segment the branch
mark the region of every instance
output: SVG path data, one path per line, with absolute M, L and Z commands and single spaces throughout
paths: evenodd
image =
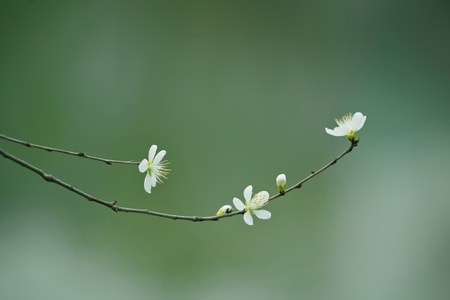
M 117 205 L 117 201 L 107 201 L 91 195 L 71 185 L 25 161 L 7 152 L 0 148 L 0 154 L 4 157 L 37 174 L 45 180 L 58 185 L 70 191 L 79 195 L 84 198 L 109 208 L 115 212 L 123 212 L 143 214 L 177 220 L 187 220 L 195 222 L 206 221 L 213 221 L 245 213 L 245 210 L 236 211 L 218 216 L 191 216 L 170 214 L 143 209 L 123 207 Z M 308 176 L 286 189 L 284 193 L 278 193 L 273 195 L 268 199 L 271 201 L 290 192 L 295 189 L 301 188 L 303 184 L 335 164 L 343 157 L 352 151 L 358 144 L 358 140 L 354 138 L 348 148 L 334 159 L 316 171 L 311 172 Z M 121 161 L 105 159 L 86 155 L 87 154 L 80 155 L 80 152 L 75 152 L 37 145 L 15 139 L 4 135 L 0 135 L 3 139 L 30 147 L 72 155 L 100 161 L 110 164 L 114 163 L 137 164 L 137 162 L 131 161 Z
M 14 138 L 7 136 L 3 134 L 0 134 L 0 138 L 15 143 L 31 148 L 34 148 L 44 150 L 51 152 L 56 152 L 60 153 L 84 158 L 103 162 L 109 165 L 114 164 L 112 163 L 119 164 L 129 164 L 138 165 L 139 162 L 131 160 L 127 161 L 107 159 L 99 157 L 89 155 L 85 152 L 78 152 L 72 151 L 51 147 L 35 144 Z
M 46 181 L 56 184 L 72 192 L 77 194 L 86 199 L 107 207 L 116 212 L 126 212 L 144 214 L 173 219 L 197 221 L 207 221 L 216 220 L 221 218 L 243 213 L 245 212 L 236 212 L 221 216 L 211 216 L 207 217 L 187 216 L 170 214 L 142 209 L 122 207 L 117 205 L 117 201 L 106 201 L 91 195 L 56 177 L 17 157 L 7 152 L 0 148 L 0 153 L 3 157 L 12 161 L 28 169 L 37 174 Z
M 350 146 L 343 152 L 334 159 L 319 169 L 315 171 L 313 171 L 306 177 L 295 184 L 286 189 L 284 193 L 279 193 L 274 195 L 269 198 L 269 201 L 271 201 L 290 192 L 295 189 L 303 187 L 302 186 L 302 185 L 311 179 L 324 171 L 330 167 L 335 164 L 344 156 L 349 153 L 358 145 L 359 141 L 359 139 L 352 139 L 354 140 L 350 140 Z

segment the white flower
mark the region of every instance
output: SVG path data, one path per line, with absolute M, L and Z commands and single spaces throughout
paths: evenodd
M 363 126 L 366 120 L 366 116 L 365 116 L 360 112 L 358 112 L 353 115 L 349 113 L 345 115 L 341 118 L 336 120 L 336 122 L 339 126 L 332 129 L 325 128 L 326 132 L 327 133 L 334 136 L 347 136 L 348 140 L 353 140 L 355 132 L 359 131 Z
M 245 205 L 241 200 L 237 198 L 233 198 L 233 203 L 235 207 L 239 210 L 246 210 L 243 217 L 245 223 L 249 225 L 253 225 L 253 221 L 252 214 L 253 214 L 260 219 L 271 219 L 271 213 L 266 210 L 258 210 L 260 208 L 268 203 L 269 193 L 265 191 L 262 191 L 252 196 L 252 185 L 250 185 L 245 188 L 243 193 L 245 201 L 246 201 Z
M 280 193 L 283 194 L 284 194 L 284 190 L 286 183 L 286 176 L 285 174 L 281 174 L 276 177 L 276 184 Z
M 216 216 L 220 216 L 226 214 L 226 213 L 230 213 L 232 210 L 232 206 L 230 205 L 225 205 L 221 207 L 216 214 Z
M 144 188 L 147 193 L 151 193 L 151 189 L 156 186 L 156 183 L 162 183 L 162 179 L 167 179 L 166 175 L 168 175 L 170 171 L 167 167 L 168 161 L 162 161 L 163 157 L 165 156 L 166 152 L 164 149 L 157 154 L 156 155 L 157 145 L 152 145 L 149 150 L 148 156 L 148 160 L 144 158 L 141 162 L 138 167 L 141 173 L 147 172 L 144 182 Z

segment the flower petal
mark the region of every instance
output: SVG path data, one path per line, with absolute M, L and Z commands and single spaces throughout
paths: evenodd
M 148 176 L 150 177 L 149 180 L 152 187 L 155 187 L 157 183 L 157 177 L 153 175 L 152 176 Z
M 326 133 L 330 135 L 337 136 L 345 136 L 349 134 L 350 133 L 350 129 L 348 127 L 338 126 L 340 127 L 336 127 L 332 130 L 327 128 L 325 128 Z
M 163 158 L 165 156 L 166 152 L 167 151 L 163 150 L 159 152 L 156 156 L 153 163 L 155 164 L 159 164 L 160 162 Z
M 245 209 L 245 206 L 241 200 L 235 197 L 233 199 L 233 203 L 237 210 L 241 210 Z
M 152 178 L 147 172 L 147 174 L 144 181 L 144 188 L 147 193 L 151 193 L 152 184 L 151 183 L 151 178 Z
M 358 112 L 354 114 L 352 118 L 352 125 L 351 125 L 353 130 L 356 131 L 360 130 L 363 126 L 366 120 L 366 116 L 359 112 Z
M 270 219 L 271 217 L 271 212 L 270 212 L 266 210 L 254 210 L 253 212 L 257 218 L 258 217 L 260 219 Z
M 326 133 L 330 135 L 337 136 L 339 135 L 336 134 L 334 128 L 333 130 L 331 129 L 325 128 Z
M 244 196 L 244 198 L 246 201 L 247 204 L 251 199 L 252 195 L 252 185 L 247 186 L 244 190 L 243 194 Z
M 153 161 L 154 157 L 156 153 L 157 147 L 157 145 L 152 145 L 149 150 L 149 157 L 148 159 L 150 162 Z
M 243 215 L 244 221 L 245 223 L 251 226 L 252 224 L 253 226 L 253 219 L 250 212 L 246 211 L 248 212 L 244 213 L 244 217 Z
M 259 192 L 254 195 L 253 196 L 248 206 L 251 208 L 249 209 L 257 209 L 267 204 L 269 197 L 270 197 L 268 192 L 266 191 L 262 191 L 260 192 Z
M 148 167 L 148 161 L 147 159 L 143 159 L 139 165 L 138 167 L 140 172 L 143 173 L 147 171 Z

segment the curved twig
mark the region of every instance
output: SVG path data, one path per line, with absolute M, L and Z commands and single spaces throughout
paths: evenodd
M 70 191 L 79 195 L 84 198 L 109 208 L 115 212 L 123 212 L 143 214 L 166 218 L 176 220 L 187 220 L 195 222 L 206 221 L 216 221 L 220 219 L 230 217 L 244 213 L 244 210 L 236 211 L 219 216 L 215 215 L 209 216 L 189 216 L 164 213 L 145 209 L 123 207 L 117 205 L 117 201 L 107 201 L 91 195 L 58 178 L 19 158 L 7 152 L 0 148 L 0 154 L 4 157 L 37 174 L 45 180 L 58 185 Z M 286 189 L 283 193 L 278 193 L 273 195 L 268 199 L 271 201 L 284 195 L 295 189 L 301 188 L 303 184 L 327 169 L 333 165 L 343 157 L 352 151 L 358 144 L 358 140 L 352 140 L 350 146 L 343 152 L 334 159 L 316 171 L 311 172 L 308 176 Z M 90 159 L 101 161 L 110 164 L 115 163 L 138 164 L 133 161 L 122 161 L 112 160 L 85 155 L 80 155 L 79 152 L 75 152 L 33 144 L 8 137 L 4 135 L 0 135 L 3 139 L 28 146 L 50 151 L 58 152 L 71 155 L 80 156 Z

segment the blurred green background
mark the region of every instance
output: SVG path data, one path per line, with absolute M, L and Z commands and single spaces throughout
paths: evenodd
M 250 184 L 257 190 L 276 192 L 275 177 L 284 171 L 291 185 L 345 150 L 348 141 L 326 135 L 323 127 L 334 127 L 333 119 L 347 112 L 361 111 L 368 116 L 365 127 L 359 132 L 360 146 L 336 165 L 298 190 L 271 204 L 272 220 L 255 220 L 255 227 L 246 226 L 240 216 L 215 222 L 194 223 L 130 214 L 117 214 L 50 183 L 6 159 L 0 159 L 0 298 L 5 299 L 424 299 L 450 299 L 450 241 L 449 128 L 450 65 L 449 6 L 443 1 L 70 1 L 0 1 L 0 132 L 36 143 L 117 159 L 144 159 L 151 143 L 167 150 L 172 174 L 148 196 L 143 189 L 144 176 L 134 166 L 106 164 L 27 148 L 0 140 L 1 147 L 93 195 L 128 206 L 181 214 L 212 215 Z

